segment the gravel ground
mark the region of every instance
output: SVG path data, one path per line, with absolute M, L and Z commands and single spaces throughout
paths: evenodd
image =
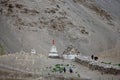
M 88 68 L 81 65 L 77 63 L 72 60 L 73 61 L 69 60 L 55 59 L 48 58 L 47 56 L 39 54 L 31 54 L 27 53 L 19 54 L 18 53 L 14 54 L 4 55 L 0 57 L 0 65 L 3 64 L 3 68 L 5 66 L 6 68 L 10 68 L 12 70 L 20 71 L 26 73 L 24 72 L 29 73 L 36 74 L 40 76 L 45 76 L 43 77 L 48 76 L 46 77 L 51 76 L 60 76 L 68 78 L 72 77 L 72 78 L 76 77 L 79 78 L 78 75 L 79 73 L 80 78 L 86 79 L 99 80 L 118 80 L 120 79 L 120 75 L 116 75 L 102 74 L 100 72 L 96 71 L 89 70 Z M 52 72 L 50 68 L 48 67 L 55 67 L 53 66 L 57 64 L 64 64 L 62 65 L 70 64 L 68 65 L 70 66 L 65 68 L 67 69 L 67 72 L 66 73 Z M 69 68 L 69 67 L 73 68 L 74 73 L 69 73 Z M 74 64 L 74 67 L 73 66 Z

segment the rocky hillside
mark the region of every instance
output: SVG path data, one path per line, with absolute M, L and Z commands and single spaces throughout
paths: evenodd
M 7 52 L 17 52 L 22 50 L 30 52 L 30 48 L 35 48 L 39 54 L 40 53 L 46 54 L 48 53 L 51 46 L 51 42 L 53 39 L 56 41 L 56 45 L 60 54 L 65 50 L 67 46 L 72 45 L 76 47 L 82 53 L 87 55 L 94 54 L 109 50 L 120 44 L 120 13 L 119 15 L 120 9 L 120 1 L 118 0 L 0 0 L 0 43 L 2 43 L 4 48 Z

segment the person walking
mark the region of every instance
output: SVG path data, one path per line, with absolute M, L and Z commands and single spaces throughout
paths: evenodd
M 64 66 L 63 70 L 65 74 L 66 72 L 66 68 Z
M 73 71 L 71 67 L 70 66 L 69 72 L 72 73 L 73 73 Z

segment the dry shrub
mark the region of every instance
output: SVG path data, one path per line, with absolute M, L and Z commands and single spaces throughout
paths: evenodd
M 89 7 L 87 8 L 89 8 L 94 11 L 99 15 L 102 17 L 103 17 L 110 21 L 111 19 L 112 21 L 112 19 L 111 15 L 107 13 L 107 12 L 96 5 L 92 4 L 87 6 Z
M 104 10 L 98 6 L 94 4 L 95 3 L 91 0 L 72 0 L 76 3 L 80 3 L 86 7 L 94 11 L 100 16 L 108 20 L 109 21 L 111 21 L 113 19 L 111 15 L 109 14 Z
M 35 15 L 39 13 L 39 11 L 32 9 L 34 10 L 27 9 L 29 8 L 24 8 L 21 12 L 21 13 L 32 14 L 30 15 Z
M 54 23 L 51 25 L 52 30 L 53 29 L 59 31 L 63 31 L 64 29 L 64 24 Z
M 86 0 L 73 0 L 73 2 L 77 3 L 78 2 L 82 3 L 88 1 Z
M 81 33 L 83 34 L 87 34 L 88 35 L 89 34 L 88 31 L 86 31 L 85 27 L 81 27 L 80 30 Z
M 50 15 L 50 13 L 55 14 L 57 10 L 58 12 L 58 9 L 56 8 L 46 8 L 45 13 L 49 13 Z
M 15 6 L 15 7 L 20 9 L 24 7 L 22 6 L 24 5 L 16 3 Z

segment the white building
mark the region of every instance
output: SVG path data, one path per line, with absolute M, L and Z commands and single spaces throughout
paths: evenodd
M 31 48 L 31 53 L 34 54 L 36 54 L 36 50 L 33 48 L 32 50 Z
M 73 54 L 68 54 L 70 55 L 64 54 L 63 57 L 65 59 L 76 59 L 74 58 L 78 56 L 79 55 Z
M 48 56 L 54 58 L 55 58 L 59 57 L 57 49 L 55 45 L 54 46 L 54 41 L 53 39 L 53 44 L 51 48 Z
M 80 55 L 80 52 L 72 46 L 69 46 L 64 52 L 62 56 L 63 56 L 63 59 L 76 59 L 74 58 Z

